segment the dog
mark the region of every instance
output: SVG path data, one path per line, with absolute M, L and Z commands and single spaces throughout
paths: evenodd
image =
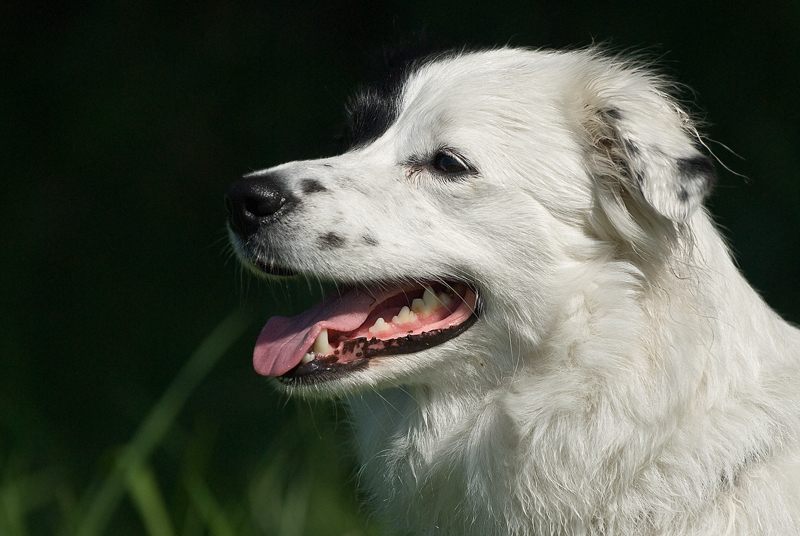
M 776 315 L 742 277 L 703 202 L 715 182 L 716 167 L 692 119 L 674 95 L 675 85 L 642 63 L 595 49 L 560 51 L 501 48 L 447 53 L 412 62 L 382 85 L 363 91 L 350 104 L 349 148 L 338 156 L 284 164 L 243 176 L 225 191 L 231 242 L 245 266 L 272 279 L 299 276 L 335 283 L 337 290 L 296 318 L 272 317 L 255 342 L 254 368 L 293 396 L 345 398 L 360 463 L 359 479 L 374 507 L 399 534 L 509 535 L 800 535 L 800 332 Z

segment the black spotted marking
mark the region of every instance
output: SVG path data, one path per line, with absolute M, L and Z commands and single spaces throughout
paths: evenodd
M 638 156 L 641 152 L 639 148 L 633 141 L 628 139 L 624 139 L 623 142 L 625 149 L 630 156 L 634 157 Z
M 374 237 L 370 235 L 362 235 L 362 240 L 366 245 L 371 246 L 377 246 L 379 244 L 378 240 Z
M 637 185 L 641 188 L 645 180 L 644 170 L 639 169 L 636 165 L 636 159 L 640 156 L 641 152 L 639 146 L 629 139 L 623 139 L 622 141 L 624 146 L 626 159 L 622 159 L 620 164 L 626 175 L 635 180 Z
M 624 158 L 619 158 L 617 162 L 618 165 L 624 175 L 629 178 L 635 180 L 638 187 L 642 188 L 645 180 L 645 176 L 643 171 L 637 168 L 635 168 L 629 160 Z
M 328 233 L 323 235 L 320 235 L 318 240 L 320 245 L 322 248 L 331 249 L 340 248 L 344 246 L 346 242 L 344 238 L 337 234 L 333 232 Z
M 621 120 L 623 116 L 621 112 L 618 108 L 614 107 L 610 107 L 604 110 L 604 111 L 607 116 L 615 120 Z
M 691 158 L 681 158 L 677 160 L 677 164 L 679 172 L 684 179 L 690 179 L 695 180 L 702 177 L 706 182 L 711 183 L 715 182 L 716 174 L 715 167 L 711 158 L 703 155 L 699 155 Z
M 689 190 L 696 190 L 704 194 L 708 193 L 711 189 L 716 181 L 716 170 L 713 161 L 710 157 L 703 155 L 699 155 L 691 158 L 681 158 L 677 160 L 677 168 L 684 185 L 679 192 L 678 196 L 681 201 L 686 202 L 690 199 Z
M 321 183 L 315 179 L 304 179 L 300 181 L 300 189 L 304 194 L 308 194 L 326 191 L 328 189 Z

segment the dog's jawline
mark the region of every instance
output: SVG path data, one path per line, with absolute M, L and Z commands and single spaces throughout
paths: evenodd
M 284 267 L 274 263 L 265 261 L 256 261 L 257 269 L 266 275 L 271 276 L 279 279 L 284 278 L 289 278 L 298 277 L 299 273 L 289 268 Z

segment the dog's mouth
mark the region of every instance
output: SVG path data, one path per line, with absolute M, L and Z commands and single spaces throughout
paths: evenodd
M 269 320 L 258 338 L 254 352 L 254 364 L 256 371 L 263 375 L 274 376 L 285 384 L 307 384 L 342 376 L 367 366 L 371 360 L 377 357 L 414 353 L 443 343 L 456 337 L 472 326 L 478 317 L 476 292 L 466 284 L 459 282 L 439 282 L 421 285 L 379 286 L 350 289 L 332 294 L 308 310 L 292 318 L 274 317 Z

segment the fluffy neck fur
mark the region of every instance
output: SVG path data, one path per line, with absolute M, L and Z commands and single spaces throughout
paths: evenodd
M 597 261 L 570 282 L 568 306 L 558 313 L 550 334 L 543 341 L 515 340 L 493 350 L 510 354 L 493 362 L 517 363 L 513 370 L 482 375 L 495 379 L 456 390 L 447 385 L 407 386 L 355 396 L 348 400 L 362 464 L 361 479 L 377 507 L 398 529 L 427 534 L 489 535 L 494 534 L 759 534 L 765 520 L 793 535 L 800 529 L 798 505 L 785 504 L 786 497 L 800 497 L 800 474 L 795 462 L 780 469 L 757 461 L 789 459 L 786 444 L 798 428 L 798 390 L 776 381 L 797 363 L 784 361 L 800 346 L 799 333 L 779 319 L 741 277 L 708 217 L 701 210 L 691 219 L 692 239 L 677 260 L 666 263 L 660 274 L 641 274 L 630 261 Z M 740 510 L 738 505 L 756 502 L 768 508 Z

